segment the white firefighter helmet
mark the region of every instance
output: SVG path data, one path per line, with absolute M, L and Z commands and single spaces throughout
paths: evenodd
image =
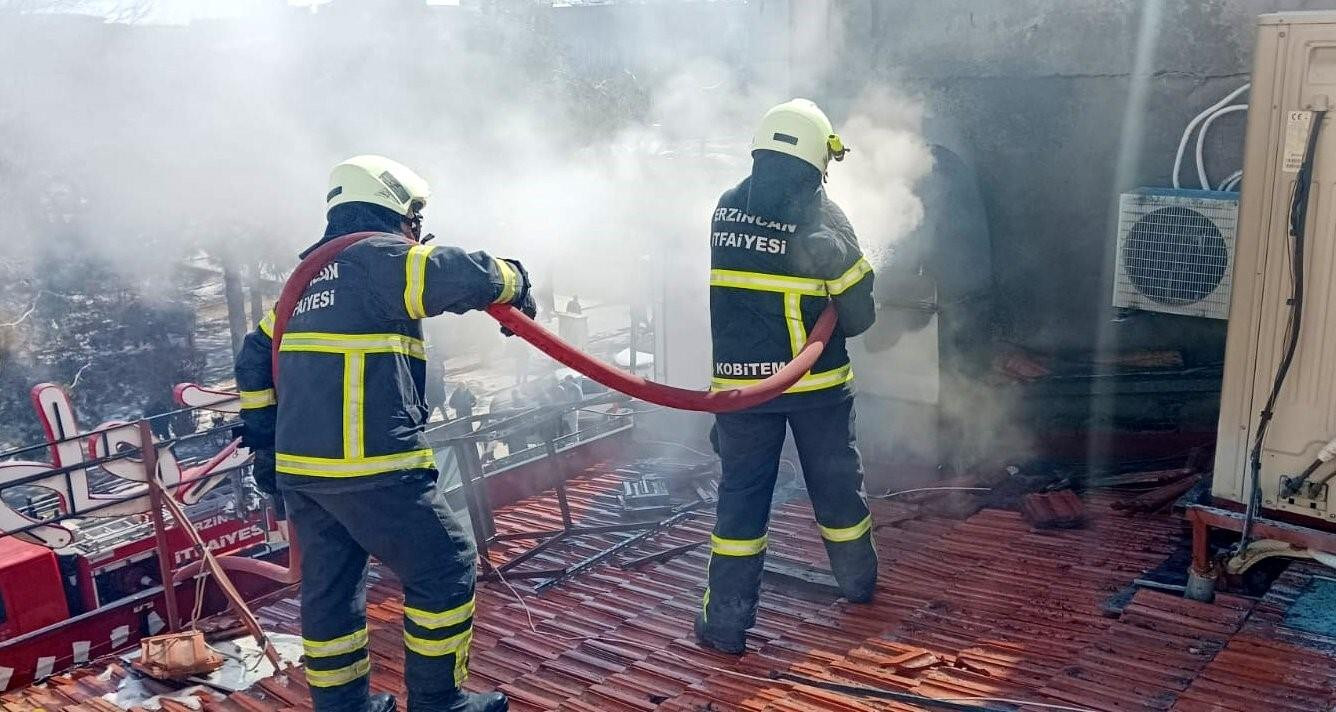
M 824 112 L 812 101 L 799 98 L 778 105 L 769 110 L 761 120 L 753 141 L 752 150 L 765 149 L 793 156 L 814 165 L 825 175 L 830 158 L 841 161 L 847 152 L 839 136 L 835 133 L 831 122 Z
M 398 162 L 379 155 L 360 155 L 348 159 L 335 166 L 330 175 L 330 186 L 327 195 L 327 210 L 341 204 L 352 202 L 364 202 L 382 206 L 406 217 L 424 207 L 430 194 L 428 183 L 416 173 Z

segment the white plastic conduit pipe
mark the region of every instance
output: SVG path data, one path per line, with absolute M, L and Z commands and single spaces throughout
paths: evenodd
M 1227 105 L 1251 87 L 1250 83 L 1240 87 L 1218 102 L 1197 115 L 1187 126 L 1182 134 L 1176 155 L 1173 170 L 1172 181 L 1174 188 L 1181 188 L 1179 177 L 1183 157 L 1189 139 L 1196 126 L 1212 114 Z
M 1243 173 L 1241 169 L 1237 170 L 1221 182 L 1217 188 L 1218 191 L 1230 191 L 1241 181 Z
M 1211 186 L 1204 165 L 1204 145 L 1207 132 L 1212 123 L 1222 116 L 1239 111 L 1245 111 L 1249 108 L 1247 104 L 1235 104 L 1220 109 L 1211 114 L 1202 125 L 1198 134 L 1196 144 L 1196 162 L 1199 180 L 1203 190 L 1210 190 Z

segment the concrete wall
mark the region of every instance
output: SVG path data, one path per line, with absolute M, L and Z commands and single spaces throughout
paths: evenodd
M 1199 319 L 1142 314 L 1110 325 L 1111 258 L 1117 192 L 1141 185 L 1169 186 L 1174 151 L 1184 125 L 1197 113 L 1249 79 L 1255 15 L 1281 9 L 1327 9 L 1334 0 L 1164 0 L 1160 26 L 1147 64 L 1150 75 L 1139 150 L 1132 150 L 1122 182 L 1117 177 L 1126 109 L 1134 73 L 1141 13 L 1150 3 L 1138 0 L 847 0 L 829 3 L 830 24 L 822 30 L 836 58 L 823 84 L 804 89 L 837 105 L 868 83 L 888 81 L 920 95 L 929 109 L 929 134 L 955 135 L 974 159 L 993 228 L 996 277 L 1003 310 L 1002 335 L 1035 348 L 1080 351 L 1095 347 L 1102 327 L 1116 348 L 1183 348 L 1196 363 L 1221 360 L 1225 324 Z M 1207 169 L 1217 181 L 1241 166 L 1244 114 L 1234 114 L 1215 123 L 1207 147 Z M 1197 186 L 1191 158 L 1183 171 L 1185 186 Z M 814 64 L 830 61 L 815 52 L 805 59 Z

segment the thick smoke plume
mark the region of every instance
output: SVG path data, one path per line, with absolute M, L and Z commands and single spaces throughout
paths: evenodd
M 100 17 L 0 12 L 0 58 L 10 70 L 0 77 L 0 208 L 6 229 L 0 232 L 0 255 L 27 265 L 76 258 L 96 262 L 100 278 L 158 304 L 180 298 L 171 283 L 178 265 L 193 258 L 257 269 L 273 286 L 322 230 L 324 182 L 330 165 L 357 153 L 383 153 L 418 169 L 434 186 L 425 224 L 440 242 L 522 259 L 535 277 L 562 294 L 602 303 L 653 303 L 695 339 L 662 373 L 682 385 L 701 386 L 708 378 L 706 290 L 708 217 L 719 194 L 747 174 L 752 126 L 769 106 L 802 93 L 822 65 L 772 56 L 773 36 L 797 30 L 752 3 L 694 4 L 636 11 L 663 15 L 664 23 L 611 8 L 595 22 L 549 9 L 489 13 L 400 3 L 387 15 L 381 4 L 340 0 L 312 15 L 274 3 L 242 17 L 170 27 L 106 23 Z M 921 103 L 875 85 L 852 99 L 808 94 L 828 108 L 854 153 L 832 169 L 829 190 L 850 216 L 871 258 L 881 264 L 924 217 L 913 186 L 931 170 L 932 159 L 919 133 Z M 484 316 L 436 321 L 429 328 L 448 352 L 495 352 L 503 341 Z M 3 322 L 22 315 L 31 293 L 5 300 Z M 804 66 L 804 74 L 772 70 L 784 62 Z M 30 358 L 19 341 L 9 363 Z

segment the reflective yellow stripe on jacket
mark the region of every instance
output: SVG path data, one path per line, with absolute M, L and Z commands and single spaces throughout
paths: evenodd
M 801 308 L 801 294 L 796 292 L 786 292 L 784 296 L 784 315 L 787 329 L 789 334 L 791 354 L 794 358 L 800 353 L 807 340 L 807 334 Z
M 829 294 L 833 296 L 840 294 L 852 287 L 862 280 L 864 276 L 872 272 L 872 268 L 865 258 L 861 258 L 842 275 L 834 280 L 830 280 L 825 283 Z
M 763 273 L 718 269 L 711 269 L 711 286 L 800 294 L 812 296 L 825 296 L 827 292 L 825 284 L 822 280 Z
M 831 296 L 841 294 L 862 280 L 864 276 L 872 272 L 872 268 L 865 258 L 860 257 L 844 274 L 833 280 L 823 280 L 812 278 L 743 271 L 719 269 L 711 269 L 711 286 L 800 294 L 808 296 Z
M 815 279 L 763 273 L 718 269 L 711 269 L 711 287 L 724 287 L 760 291 L 776 292 L 784 296 L 784 316 L 790 340 L 791 356 L 797 356 L 808 338 L 801 310 L 801 297 L 806 296 L 818 297 L 827 295 L 825 282 Z
M 810 373 L 802 377 L 796 384 L 785 391 L 785 393 L 799 393 L 825 389 L 845 384 L 853 380 L 854 375 L 850 364 L 845 365 L 822 373 Z M 743 387 L 757 383 L 764 379 L 741 379 L 716 377 L 711 380 L 711 389 L 716 391 L 733 389 Z
M 359 334 L 317 332 L 294 332 L 283 335 L 280 352 L 311 352 L 341 355 L 343 359 L 342 400 L 342 458 L 316 458 L 284 453 L 276 453 L 277 470 L 282 473 L 324 477 L 352 477 L 379 474 L 400 469 L 435 467 L 430 449 L 372 457 L 365 457 L 365 375 L 367 354 L 392 353 L 425 360 L 425 345 L 421 339 L 395 333 Z
M 271 309 L 260 322 L 258 327 L 264 334 L 272 339 L 273 335 L 273 330 L 276 319 L 275 311 Z
M 862 257 L 843 274 L 834 280 L 822 280 L 811 278 L 721 269 L 711 269 L 711 286 L 781 293 L 784 300 L 784 316 L 789 338 L 791 355 L 796 357 L 803 347 L 808 337 L 801 308 L 802 296 L 821 297 L 838 295 L 849 289 L 872 271 L 870 264 Z M 790 393 L 817 390 L 843 384 L 852 379 L 852 371 L 842 373 L 830 372 L 808 376 L 786 392 Z M 714 389 L 721 390 L 734 385 L 746 385 L 754 381 L 715 378 Z
M 253 391 L 242 390 L 239 392 L 240 398 L 240 406 L 243 410 L 258 409 L 274 405 L 276 405 L 276 395 L 273 388 Z
M 280 347 L 280 352 L 318 352 L 340 354 L 346 354 L 351 352 L 372 353 L 397 353 L 425 360 L 425 348 L 423 340 L 401 334 L 390 333 L 370 334 L 352 334 L 317 332 L 292 332 L 284 335 Z
M 422 449 L 388 455 L 335 458 L 323 458 L 303 456 L 280 452 L 276 454 L 276 468 L 279 473 L 324 477 L 353 477 L 373 475 L 403 469 L 436 468 L 431 449 Z
M 344 354 L 343 399 L 343 449 L 345 458 L 352 459 L 360 458 L 364 453 L 365 364 L 366 356 L 362 351 L 353 351 Z
M 429 256 L 436 246 L 432 245 L 415 245 L 408 250 L 405 263 L 405 276 L 406 282 L 404 296 L 404 301 L 406 312 L 411 319 L 421 319 L 427 316 L 424 304 L 425 280 L 426 268 Z

